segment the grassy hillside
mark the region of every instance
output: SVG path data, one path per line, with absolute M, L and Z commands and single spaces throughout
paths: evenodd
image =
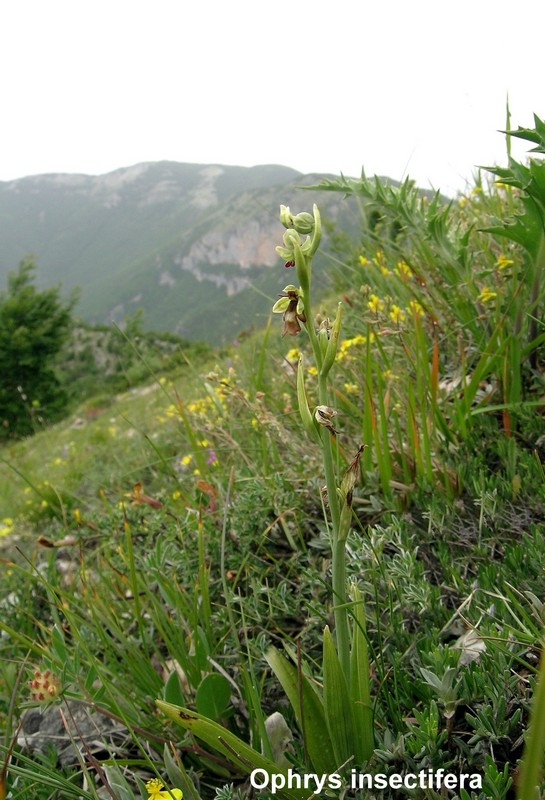
M 422 196 L 407 183 L 398 188 L 367 179 L 326 181 L 310 197 L 351 195 L 361 207 L 358 235 L 330 235 L 334 253 L 319 263 L 319 218 L 284 215 L 294 267 L 277 266 L 274 299 L 285 290 L 269 325 L 244 338 L 237 347 L 196 358 L 98 406 L 83 405 L 69 421 L 2 450 L 0 467 L 1 539 L 4 543 L 0 694 L 8 793 L 40 798 L 160 797 L 161 787 L 183 791 L 184 800 L 241 800 L 250 794 L 249 773 L 257 766 L 266 786 L 258 796 L 304 799 L 317 787 L 286 786 L 287 767 L 302 775 L 338 775 L 331 797 L 395 799 L 403 792 L 389 777 L 449 774 L 449 786 L 414 785 L 407 797 L 511 800 L 518 780 L 519 800 L 529 800 L 545 789 L 537 770 L 542 758 L 539 730 L 530 728 L 526 765 L 519 767 L 533 702 L 538 723 L 544 713 L 536 687 L 543 630 L 545 495 L 543 428 L 545 341 L 541 271 L 542 230 L 529 224 L 543 186 L 543 162 L 503 172 L 499 186 L 479 184 L 456 204 Z M 79 762 L 64 731 L 44 753 L 18 718 L 26 707 L 42 709 L 37 729 L 59 708 L 67 719 L 81 712 L 71 734 L 86 754 Z M 370 778 L 385 776 L 386 784 L 350 789 L 351 769 Z M 314 283 L 326 271 L 330 289 L 322 295 Z M 208 315 L 208 325 L 220 324 L 218 305 Z M 84 718 L 94 724 L 93 737 L 84 733 Z M 277 222 L 278 244 L 285 231 Z

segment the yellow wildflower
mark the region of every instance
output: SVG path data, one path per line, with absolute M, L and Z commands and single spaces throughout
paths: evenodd
M 492 300 L 497 296 L 497 292 L 492 291 L 487 287 L 483 287 L 479 295 L 479 302 L 486 303 Z
M 341 360 L 346 357 L 350 357 L 348 351 L 353 347 L 362 344 L 366 344 L 367 340 L 365 336 L 359 334 L 349 339 L 346 339 L 341 342 L 338 349 L 338 359 Z
M 318 371 L 316 367 L 315 366 L 311 366 L 307 368 L 307 373 L 312 376 L 316 376 L 318 373 Z
M 403 279 L 407 279 L 411 277 L 413 273 L 410 267 L 403 261 L 398 261 L 396 266 L 394 272 L 398 275 Z
M 391 274 L 389 269 L 388 269 L 383 251 L 379 249 L 376 251 L 376 255 L 373 259 L 373 263 L 378 267 L 380 271 L 383 276 L 388 276 Z
M 498 258 L 495 264 L 496 267 L 501 270 L 513 265 L 514 261 L 510 259 L 505 255 L 501 254 Z
M 146 783 L 146 789 L 148 793 L 148 800 L 174 800 L 180 800 L 183 798 L 183 794 L 182 790 L 175 788 L 166 790 L 163 783 L 160 779 L 155 778 Z
M 365 257 L 362 255 L 360 255 L 359 258 L 359 264 L 362 266 L 368 266 L 369 264 L 369 260 Z
M 396 304 L 392 304 L 389 314 L 390 319 L 396 324 L 400 324 L 404 320 L 406 315 L 404 311 Z
M 424 316 L 424 309 L 418 301 L 414 299 L 410 301 L 408 308 L 407 306 L 407 311 L 415 316 Z
M 375 294 L 371 294 L 367 304 L 371 311 L 376 314 L 384 308 L 384 302 Z

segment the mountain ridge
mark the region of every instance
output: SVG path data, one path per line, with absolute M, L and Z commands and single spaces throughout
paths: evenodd
M 28 254 L 36 260 L 38 284 L 46 286 L 62 283 L 63 292 L 79 287 L 80 299 L 76 312 L 89 323 L 118 322 L 141 306 L 144 310 L 146 327 L 178 333 L 188 338 L 203 338 L 216 344 L 233 337 L 238 329 L 250 326 L 267 313 L 268 304 L 262 295 L 273 297 L 282 289 L 282 276 L 273 269 L 281 264 L 274 249 L 283 236 L 277 215 L 280 202 L 298 209 L 312 207 L 313 198 L 300 186 L 317 182 L 324 175 L 306 175 L 283 165 L 261 165 L 250 167 L 160 161 L 144 162 L 96 176 L 77 173 L 50 173 L 0 182 L 0 281 Z M 320 205 L 329 219 L 338 219 L 346 210 L 339 197 L 320 193 Z

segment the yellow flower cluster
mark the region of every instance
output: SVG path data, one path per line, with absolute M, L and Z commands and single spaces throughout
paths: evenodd
M 404 308 L 395 303 L 391 302 L 391 298 L 381 299 L 378 295 L 371 293 L 368 297 L 367 306 L 372 313 L 378 317 L 383 311 L 387 310 L 387 316 L 395 325 L 399 325 L 405 321 L 408 314 L 415 316 L 424 316 L 425 312 L 423 306 L 416 300 L 412 299 L 409 303 L 409 305 Z
M 384 303 L 377 295 L 372 293 L 369 297 L 367 304 L 369 308 L 374 314 L 378 314 L 378 312 L 384 309 Z
M 397 325 L 404 321 L 406 317 L 406 312 L 397 305 L 393 303 L 390 308 L 389 315 L 390 319 Z
M 212 399 L 208 396 L 190 402 L 187 406 L 187 411 L 192 414 L 201 415 L 206 415 L 210 409 L 212 405 Z
M 410 267 L 403 261 L 398 261 L 396 266 L 394 269 L 394 273 L 400 277 L 404 280 L 410 279 L 412 277 L 413 273 Z
M 376 252 L 375 257 L 371 260 L 378 268 L 383 276 L 389 276 L 391 273 L 386 263 L 385 257 L 383 251 L 379 249 Z
M 364 256 L 362 255 L 359 256 L 359 264 L 364 267 L 368 266 L 372 263 L 378 268 L 383 276 L 387 276 L 391 275 L 391 272 L 387 266 L 385 256 L 382 250 L 378 249 L 375 254 L 371 262 Z
M 423 307 L 418 301 L 414 299 L 409 302 L 409 306 L 407 309 L 407 311 L 415 316 L 420 316 L 420 317 L 424 316 L 425 312 Z
M 367 342 L 367 337 L 360 335 L 356 335 L 354 338 L 347 339 L 342 340 L 339 346 L 337 357 L 339 361 L 349 356 L 350 349 L 356 346 L 361 345 L 365 345 Z

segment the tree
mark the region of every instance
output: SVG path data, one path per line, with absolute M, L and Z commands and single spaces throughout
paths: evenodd
M 72 329 L 72 311 L 75 301 L 75 296 L 65 301 L 60 298 L 60 287 L 38 290 L 34 284 L 36 267 L 32 259 L 26 259 L 20 263 L 18 271 L 9 274 L 7 291 L 0 293 L 0 437 L 5 438 L 25 435 L 34 432 L 39 424 L 59 418 L 66 406 L 67 397 L 51 365 Z

